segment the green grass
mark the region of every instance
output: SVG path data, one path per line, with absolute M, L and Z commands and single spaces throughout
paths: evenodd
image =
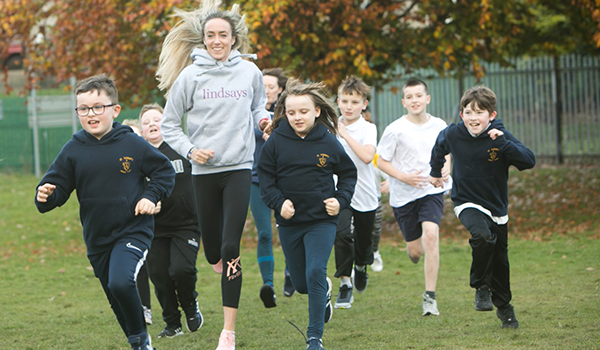
M 494 312 L 476 312 L 473 307 L 474 291 L 467 285 L 471 257 L 466 234 L 447 206 L 442 225 L 441 260 L 437 297 L 441 315 L 437 317 L 421 317 L 421 297 L 424 287 L 422 262 L 415 266 L 406 258 L 405 247 L 386 203 L 384 239 L 381 248 L 385 266 L 381 273 L 370 273 L 369 287 L 364 294 L 356 294 L 353 306 L 350 310 L 335 310 L 333 318 L 325 327 L 324 344 L 327 350 L 352 349 L 600 349 L 600 235 L 599 214 L 600 168 L 537 168 L 528 172 L 511 174 L 511 213 L 509 246 L 512 274 L 513 304 L 522 328 L 518 330 L 502 330 Z M 36 179 L 28 175 L 0 175 L 0 349 L 128 349 L 127 343 L 86 258 L 78 216 L 78 205 L 75 196 L 64 206 L 44 215 L 37 213 L 33 202 Z M 283 253 L 275 242 L 277 308 L 265 309 L 257 296 L 261 281 L 255 255 L 256 234 L 250 219 L 243 240 L 244 279 L 236 332 L 238 349 L 305 349 L 302 336 L 288 321 L 305 331 L 307 324 L 307 296 L 297 294 L 290 298 L 284 298 L 281 292 L 283 277 Z M 198 280 L 199 301 L 206 323 L 198 332 L 171 339 L 156 339 L 163 326 L 158 302 L 153 298 L 154 324 L 149 327 L 156 349 L 215 349 L 222 322 L 220 279 L 201 255 L 198 260 Z M 328 270 L 331 277 L 335 268 L 331 258 Z

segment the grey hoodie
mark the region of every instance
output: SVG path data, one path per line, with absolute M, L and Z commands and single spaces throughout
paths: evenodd
M 192 174 L 197 175 L 252 168 L 255 144 L 254 129 L 262 118 L 270 118 L 265 108 L 267 100 L 262 73 L 254 63 L 244 60 L 242 54 L 237 50 L 233 50 L 225 62 L 216 61 L 203 49 L 195 49 L 191 56 L 194 62 L 183 70 L 171 87 L 163 115 L 162 132 L 164 140 L 176 151 L 186 158 L 191 147 L 214 150 L 214 158 L 203 164 L 192 162 Z M 187 136 L 182 129 L 182 119 L 187 112 Z

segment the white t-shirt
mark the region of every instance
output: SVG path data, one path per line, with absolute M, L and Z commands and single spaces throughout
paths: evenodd
M 376 187 L 375 172 L 371 163 L 367 164 L 360 160 L 345 140 L 338 135 L 338 139 L 354 163 L 357 169 L 357 182 L 354 194 L 351 201 L 351 207 L 355 210 L 362 212 L 372 211 L 377 209 L 378 205 L 378 188 Z M 370 145 L 377 148 L 377 130 L 376 125 L 368 122 L 361 116 L 357 121 L 350 125 L 346 126 L 346 130 L 351 137 L 363 146 Z
M 394 168 L 403 173 L 412 173 L 421 170 L 420 175 L 429 176 L 431 169 L 429 163 L 431 156 L 431 152 L 440 131 L 447 127 L 446 121 L 428 114 L 429 120 L 423 124 L 416 124 L 408 120 L 406 114 L 386 127 L 377 149 L 380 158 L 391 163 Z M 441 188 L 436 188 L 429 184 L 421 189 L 412 186 L 390 176 L 389 180 L 390 194 L 390 207 L 401 207 L 408 203 L 431 194 L 443 193 L 452 187 L 452 179 Z

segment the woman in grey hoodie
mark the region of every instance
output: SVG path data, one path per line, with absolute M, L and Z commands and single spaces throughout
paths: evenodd
M 242 58 L 256 56 L 241 54 L 249 47 L 245 17 L 241 15 L 237 3 L 228 11 L 219 10 L 220 0 L 205 0 L 199 9 L 189 12 L 179 10 L 175 13 L 182 18 L 166 37 L 160 57 L 157 75 L 160 82 L 159 88 L 167 90 L 167 101 L 163 116 L 162 132 L 165 141 L 177 152 L 190 159 L 197 201 L 201 235 L 206 257 L 216 272 L 221 274 L 224 325 L 217 350 L 235 349 L 235 323 L 241 290 L 242 276 L 239 247 L 248 209 L 251 184 L 251 173 L 255 144 L 254 129 L 268 123 L 269 115 L 265 108 L 267 100 L 261 72 L 255 64 Z M 187 135 L 183 130 L 182 123 L 186 114 Z

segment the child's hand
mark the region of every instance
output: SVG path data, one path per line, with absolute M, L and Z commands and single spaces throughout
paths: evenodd
M 348 135 L 348 133 L 344 124 L 342 123 L 338 123 L 338 132 L 341 138 L 342 136 L 343 140 L 344 138 L 345 140 Z
M 191 160 L 200 164 L 206 164 L 208 160 L 214 158 L 214 152 L 213 150 L 205 149 L 194 149 L 192 152 L 191 156 Z
M 382 181 L 380 185 L 380 193 L 385 194 L 385 193 L 389 193 L 389 180 L 384 180 L 386 181 Z
M 266 120 L 262 122 L 261 121 L 260 127 L 263 132 L 264 133 L 270 135 L 272 132 L 272 122 L 271 120 L 267 121 Z
M 446 166 L 445 165 L 442 169 L 442 178 L 443 182 L 444 182 L 448 183 L 450 178 L 450 168 Z
M 47 202 L 48 197 L 53 193 L 56 188 L 56 185 L 46 183 L 37 188 L 37 192 L 36 199 L 37 201 L 43 203 Z
M 492 129 L 488 131 L 488 134 L 492 140 L 496 140 L 499 136 L 501 136 L 505 134 L 501 131 L 496 129 Z
M 153 213 L 155 215 L 159 213 L 160 213 L 160 212 L 162 208 L 162 203 L 161 201 L 157 201 L 159 202 L 157 203 Z
M 443 183 L 442 178 L 431 177 L 430 175 L 429 179 L 429 183 L 433 185 L 436 188 L 443 188 Z
M 407 174 L 405 174 L 402 180 L 404 182 L 410 185 L 419 189 L 421 189 L 427 186 L 428 184 L 428 177 L 424 175 L 420 175 L 421 172 L 422 174 L 422 170 L 419 170 L 419 171 Z
M 328 215 L 333 216 L 338 215 L 340 210 L 340 206 L 339 202 L 334 196 L 323 201 L 325 203 L 325 207 Z
M 291 200 L 287 199 L 283 203 L 280 214 L 283 218 L 287 220 L 291 219 L 294 215 L 295 213 L 295 209 L 293 204 Z
M 135 210 L 135 216 L 140 215 L 150 215 L 154 214 L 154 211 L 156 206 L 153 202 L 146 198 L 141 198 L 136 205 Z

